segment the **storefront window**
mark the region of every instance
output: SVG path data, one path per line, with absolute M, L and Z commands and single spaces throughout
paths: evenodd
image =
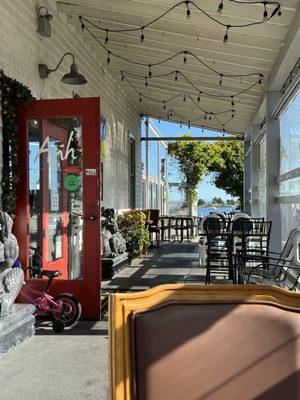
M 280 175 L 289 173 L 289 172 L 293 171 L 292 177 L 285 175 L 283 175 L 280 184 L 280 196 L 300 196 L 300 176 L 295 170 L 300 167 L 300 93 L 298 93 L 290 103 L 280 118 Z M 281 214 L 282 236 L 282 240 L 285 241 L 291 229 L 300 226 L 300 204 L 297 204 L 297 199 L 293 204 L 293 200 L 291 198 L 290 203 L 281 204 Z

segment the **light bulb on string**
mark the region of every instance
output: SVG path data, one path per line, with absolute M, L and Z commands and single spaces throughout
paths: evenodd
M 82 33 L 84 31 L 85 27 L 85 26 L 80 16 L 81 27 Z
M 164 100 L 163 104 L 163 108 L 166 109 L 166 102 Z
M 191 18 L 191 12 L 189 8 L 189 0 L 186 0 L 185 4 L 186 3 L 187 10 L 186 11 L 186 17 L 187 19 Z
M 187 62 L 187 57 L 186 56 L 187 52 L 184 52 L 184 56 L 183 63 L 186 64 Z
M 266 0 L 263 4 L 264 4 L 263 20 L 263 21 L 267 21 L 268 19 L 267 4 Z
M 234 101 L 234 96 L 231 96 L 231 104 L 233 108 L 235 104 Z
M 144 37 L 144 27 L 142 27 L 141 30 L 141 34 L 140 39 L 141 43 L 143 43 L 145 38 Z
M 184 93 L 183 98 L 183 102 L 187 101 L 186 100 L 186 95 Z
M 106 31 L 106 35 L 105 40 L 105 44 L 107 44 L 109 40 L 108 33 L 109 32 L 107 28 Z
M 178 79 L 178 71 L 176 71 L 175 76 L 175 80 L 177 83 Z
M 145 85 L 147 88 L 148 84 L 147 77 L 145 77 Z
M 142 95 L 143 94 L 139 93 L 139 101 L 141 104 L 142 100 Z
M 149 70 L 148 75 L 150 78 L 152 77 L 151 64 L 148 65 Z
M 224 6 L 223 1 L 224 0 L 221 0 L 221 2 L 219 4 L 217 12 L 220 14 L 222 14 Z
M 261 73 L 260 78 L 258 83 L 259 83 L 260 86 L 262 83 L 263 76 Z
M 212 118 L 211 114 L 209 114 L 209 120 L 213 119 Z
M 220 74 L 219 86 L 222 86 L 223 80 L 223 74 Z
M 107 65 L 111 64 L 110 63 L 110 54 L 111 54 L 108 50 L 107 61 Z
M 121 73 L 121 80 L 124 81 L 124 75 L 122 70 Z
M 199 104 L 200 103 L 201 97 L 201 92 L 199 92 L 197 100 Z
M 229 35 L 228 37 L 229 30 L 231 27 L 231 25 L 227 25 L 226 27 L 226 31 L 223 39 L 223 43 L 227 43 L 228 41 Z

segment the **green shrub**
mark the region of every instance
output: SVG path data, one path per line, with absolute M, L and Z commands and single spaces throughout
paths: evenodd
M 145 222 L 146 218 L 145 214 L 141 212 L 141 213 L 130 214 L 125 216 L 121 215 L 117 219 L 119 229 L 125 240 L 128 253 L 131 258 L 133 257 L 140 256 L 145 248 L 147 248 L 150 244 L 149 232 L 145 227 Z

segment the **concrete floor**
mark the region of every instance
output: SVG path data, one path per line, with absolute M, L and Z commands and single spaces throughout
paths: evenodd
M 88 322 L 83 320 L 71 330 L 66 330 L 61 334 L 55 334 L 46 322 L 37 327 L 36 335 L 12 349 L 5 354 L 0 356 L 0 400 L 108 400 L 108 340 L 107 321 Z
M 172 283 L 205 283 L 205 268 L 199 268 L 198 243 L 165 243 L 156 248 L 151 250 L 148 256 L 134 259 L 130 267 L 124 269 L 118 273 L 110 280 L 102 282 L 102 289 L 107 291 L 114 290 L 144 290 L 161 284 Z

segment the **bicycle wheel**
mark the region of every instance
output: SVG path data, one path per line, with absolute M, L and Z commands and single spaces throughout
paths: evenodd
M 60 305 L 62 309 L 60 313 L 52 313 L 54 318 L 63 321 L 66 327 L 69 327 L 75 324 L 79 319 L 81 315 L 81 305 L 77 298 L 71 294 L 66 293 L 62 293 L 57 295 L 52 299 Z

